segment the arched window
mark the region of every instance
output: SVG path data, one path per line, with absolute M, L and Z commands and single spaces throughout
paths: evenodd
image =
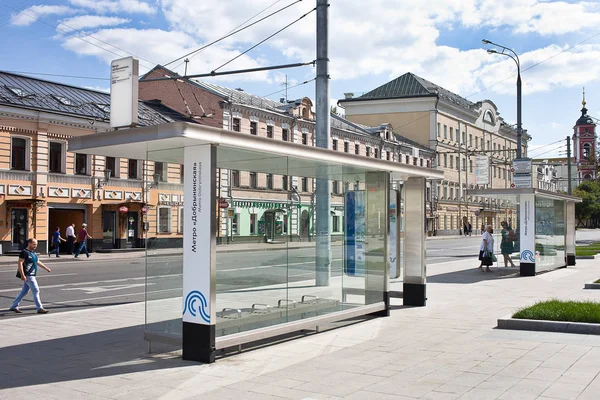
M 592 178 L 591 174 L 585 174 L 583 177 L 584 180 L 587 181 L 591 180 Z
M 484 114 L 484 119 L 483 117 L 484 122 L 489 123 L 493 125 L 495 125 L 495 120 L 493 115 L 491 111 L 490 110 L 486 110 Z
M 587 159 L 590 157 L 591 153 L 591 144 L 589 143 L 584 143 L 582 146 L 582 157 L 583 159 Z

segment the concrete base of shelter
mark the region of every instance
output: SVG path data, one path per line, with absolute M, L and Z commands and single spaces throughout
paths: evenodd
M 584 289 L 600 289 L 600 283 L 586 283 L 584 287 Z

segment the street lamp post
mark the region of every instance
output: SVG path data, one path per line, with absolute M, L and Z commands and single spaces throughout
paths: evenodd
M 483 38 L 482 43 L 496 46 L 502 50 L 491 49 L 487 49 L 488 54 L 496 54 L 503 55 L 509 57 L 516 63 L 518 72 L 517 79 L 517 159 L 521 159 L 522 155 L 522 138 L 521 99 L 521 88 L 520 61 L 518 56 L 516 52 L 511 49 Z

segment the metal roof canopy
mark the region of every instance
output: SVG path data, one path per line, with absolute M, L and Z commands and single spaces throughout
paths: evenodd
M 497 189 L 491 188 L 493 189 L 481 189 L 467 190 L 467 195 L 487 197 L 494 196 L 513 196 L 527 194 L 533 194 L 542 197 L 557 200 L 573 201 L 574 203 L 582 202 L 581 198 L 574 196 L 570 196 L 565 194 L 548 191 L 535 188 L 517 188 Z
M 268 138 L 245 134 L 228 130 L 183 122 L 174 122 L 159 125 L 99 133 L 69 139 L 68 148 L 70 152 L 155 161 L 180 164 L 184 164 L 183 147 L 212 144 L 217 146 L 217 167 L 245 171 L 307 177 L 317 177 L 343 181 L 364 180 L 357 175 L 367 172 L 389 172 L 393 181 L 404 181 L 412 177 L 418 177 L 430 179 L 443 179 L 443 172 L 421 167 L 390 161 L 364 157 L 351 154 Z M 356 180 L 350 174 L 357 174 Z

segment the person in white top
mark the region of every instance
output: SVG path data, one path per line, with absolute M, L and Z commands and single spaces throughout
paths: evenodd
M 490 257 L 484 257 L 486 250 L 489 255 L 493 254 L 494 244 L 494 239 L 491 233 L 492 231 L 492 225 L 486 225 L 484 233 L 482 235 L 482 242 L 480 246 L 479 259 L 481 262 L 479 267 L 479 270 L 483 271 L 483 266 L 486 265 L 486 272 L 492 272 L 489 266 L 494 264 Z
M 68 254 L 73 254 L 74 249 L 75 235 L 74 228 L 76 223 L 72 223 L 71 225 L 66 228 L 66 232 L 68 249 Z

